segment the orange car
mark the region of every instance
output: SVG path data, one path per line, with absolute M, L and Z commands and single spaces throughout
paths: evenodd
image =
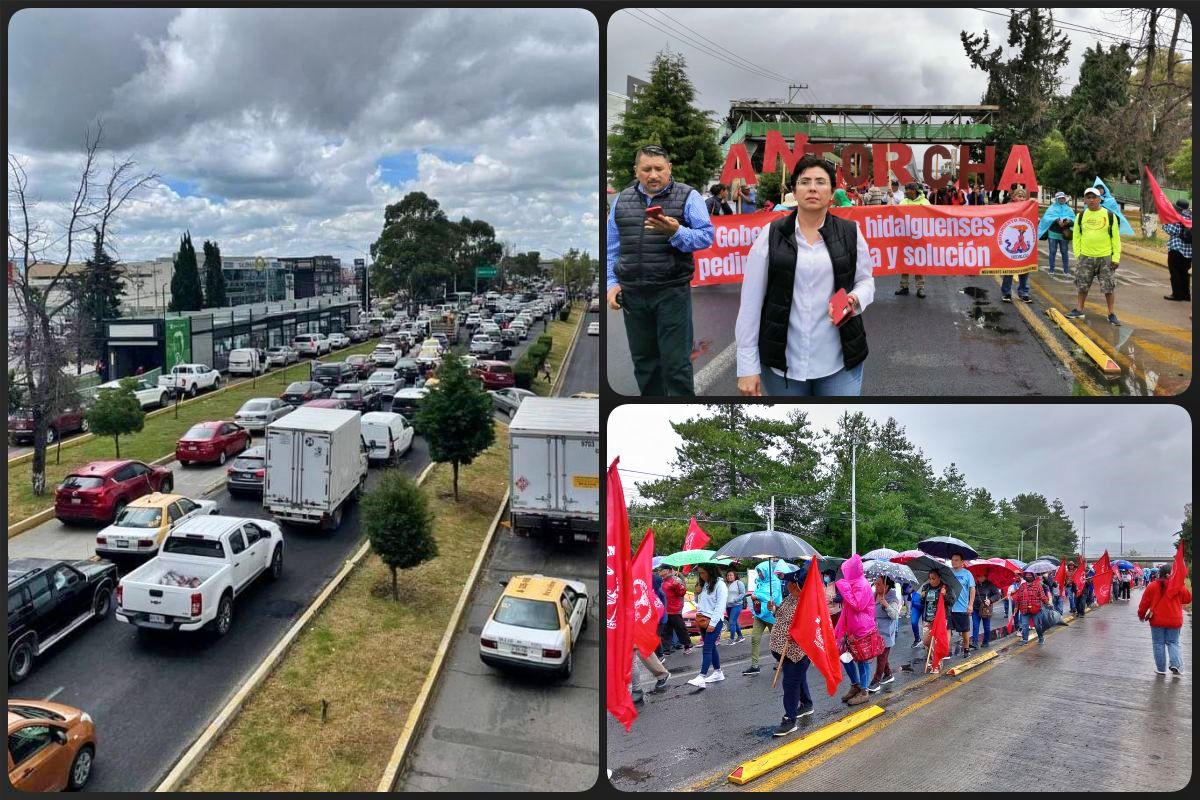
M 96 742 L 95 728 L 91 716 L 79 709 L 57 703 L 19 699 L 8 699 L 8 780 L 13 787 L 22 791 L 48 791 L 79 790 L 86 784 L 92 773 Z

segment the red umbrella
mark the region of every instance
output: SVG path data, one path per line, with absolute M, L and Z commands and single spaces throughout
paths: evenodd
M 1018 571 L 1014 568 L 1004 564 L 1001 559 L 977 559 L 966 562 L 966 566 L 978 583 L 986 578 L 999 588 L 1005 588 L 1012 584 Z
M 914 549 L 904 551 L 890 558 L 889 561 L 901 564 L 905 564 L 914 559 L 923 556 L 927 556 L 928 554 L 918 549 Z M 930 557 L 944 564 L 947 563 L 944 559 L 928 556 Z

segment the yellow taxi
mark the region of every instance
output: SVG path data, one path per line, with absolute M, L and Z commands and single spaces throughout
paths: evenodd
M 580 634 L 587 626 L 588 597 L 586 585 L 581 582 L 536 575 L 520 575 L 509 579 L 494 609 L 483 626 L 480 637 L 480 657 L 485 664 L 498 668 L 514 668 L 555 673 L 564 678 L 569 677 L 573 667 L 574 648 Z
M 182 495 L 156 492 L 141 497 L 131 502 L 120 511 L 112 524 L 99 531 L 96 536 L 96 555 L 109 559 L 118 558 L 151 557 L 156 554 L 161 543 L 169 531 L 185 520 L 198 516 L 220 514 L 220 508 L 216 501 L 191 499 Z

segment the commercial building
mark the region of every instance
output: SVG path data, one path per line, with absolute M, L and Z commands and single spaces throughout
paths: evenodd
M 339 292 L 341 281 L 341 259 L 326 255 L 305 257 L 286 257 L 277 259 L 292 278 L 295 299 L 334 294 Z
M 222 267 L 229 306 L 234 306 L 295 299 L 293 285 L 286 267 L 279 258 L 262 256 L 246 257 L 226 257 L 222 256 Z

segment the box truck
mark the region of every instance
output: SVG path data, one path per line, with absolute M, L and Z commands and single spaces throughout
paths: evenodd
M 350 499 L 360 497 L 365 488 L 368 465 L 366 447 L 361 437 L 360 412 L 348 410 L 303 407 L 267 425 L 266 433 L 266 471 L 263 496 L 263 507 L 279 521 L 318 525 L 324 530 L 335 530 L 340 526 L 344 506 Z

